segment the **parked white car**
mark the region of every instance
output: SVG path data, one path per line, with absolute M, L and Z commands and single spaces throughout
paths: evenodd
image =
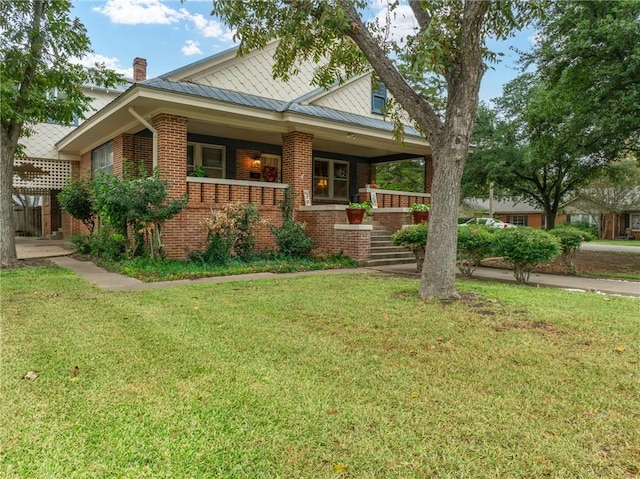
M 483 225 L 498 229 L 510 228 L 514 228 L 518 226 L 512 224 L 503 222 L 492 218 L 473 218 L 457 226 Z

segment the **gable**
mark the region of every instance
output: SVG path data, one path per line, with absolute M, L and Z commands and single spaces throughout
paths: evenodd
M 308 103 L 315 106 L 321 106 L 337 110 L 374 118 L 383 119 L 382 115 L 372 113 L 371 97 L 372 91 L 371 74 L 367 74 L 344 84 L 321 95 L 316 99 Z
M 312 61 L 298 66 L 298 73 L 291 76 L 287 82 L 272 77 L 273 56 L 278 42 L 273 42 L 261 50 L 256 50 L 246 55 L 239 57 L 226 53 L 222 55 L 216 55 L 208 59 L 168 74 L 163 77 L 175 81 L 184 81 L 244 93 L 285 101 L 293 101 L 316 88 L 311 84 L 316 66 Z

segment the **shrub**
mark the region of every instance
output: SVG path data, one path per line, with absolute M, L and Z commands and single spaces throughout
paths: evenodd
M 562 225 L 570 226 L 578 229 L 590 235 L 595 239 L 598 235 L 598 229 L 596 225 L 585 222 L 572 222 L 570 223 L 563 223 Z
M 494 235 L 494 252 L 513 265 L 514 275 L 518 283 L 523 284 L 528 283 L 530 272 L 538 264 L 550 261 L 560 254 L 561 249 L 558 240 L 546 231 L 526 227 L 499 229 Z
M 254 240 L 252 229 L 255 224 L 262 221 L 259 212 L 254 204 L 243 205 L 240 201 L 226 205 L 221 209 L 213 210 L 210 218 L 205 221 L 204 225 L 208 232 L 208 246 L 200 260 L 204 262 L 225 265 L 231 259 L 234 253 L 242 260 L 250 260 L 253 254 Z
M 122 178 L 111 175 L 99 175 L 93 182 L 92 194 L 98 211 L 103 222 L 111 226 L 115 232 L 121 235 L 128 241 L 129 226 L 135 235 L 129 242 L 131 255 L 135 254 L 146 247 L 151 258 L 163 257 L 162 234 L 165 222 L 175 216 L 186 206 L 187 200 L 186 195 L 178 199 L 168 199 L 169 193 L 168 183 L 160 178 L 158 169 L 154 170 L 152 176 L 147 176 L 146 170 L 141 165 L 138 178 Z M 133 168 L 132 163 L 123 158 L 124 167 L 128 171 Z
M 482 260 L 490 255 L 493 242 L 493 237 L 495 229 L 480 225 L 464 226 L 458 229 L 457 250 L 457 264 L 462 274 L 467 277 L 471 277 L 473 273 Z
M 576 274 L 576 269 L 573 261 L 582 243 L 586 241 L 591 241 L 594 239 L 594 235 L 581 228 L 577 228 L 572 225 L 565 224 L 561 224 L 549 232 L 559 241 L 562 252 L 562 260 L 567 273 L 574 275 Z
M 306 224 L 290 220 L 286 220 L 281 227 L 270 226 L 270 228 L 278 248 L 279 253 L 286 258 L 299 258 L 310 255 L 311 250 L 315 248 L 316 244 L 306 231 Z
M 284 191 L 283 199 L 279 204 L 282 214 L 283 223 L 281 227 L 271 225 L 270 230 L 278 247 L 279 254 L 287 258 L 299 258 L 309 256 L 311 251 L 316 245 L 315 241 L 307 234 L 305 224 L 294 220 L 293 215 L 293 201 L 294 189 L 289 185 Z
M 410 249 L 416 258 L 417 262 L 417 271 L 421 272 L 424 261 L 426 244 L 427 244 L 428 223 L 419 223 L 421 224 L 411 225 L 396 231 L 392 236 L 393 245 L 404 247 Z
M 57 196 L 60 206 L 74 218 L 80 220 L 87 228 L 89 232 L 89 236 L 93 235 L 96 223 L 97 209 L 95 203 L 90 193 L 93 186 L 91 180 L 71 180 L 65 185 Z

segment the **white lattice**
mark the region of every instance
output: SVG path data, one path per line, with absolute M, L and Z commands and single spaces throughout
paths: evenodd
M 14 171 L 13 184 L 14 188 L 46 190 L 51 189 L 60 189 L 67 183 L 72 174 L 71 162 L 67 161 L 53 160 L 42 160 L 25 158 L 27 159 L 16 159 L 14 165 Z

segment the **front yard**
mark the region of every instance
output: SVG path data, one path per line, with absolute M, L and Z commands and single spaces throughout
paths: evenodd
M 2 420 L 0 475 L 10 478 L 53 477 L 387 478 L 540 477 L 622 478 L 640 475 L 640 328 L 638 299 L 467 281 L 458 282 L 465 300 L 452 303 L 419 300 L 416 281 L 377 275 L 326 275 L 184 287 L 135 293 L 102 292 L 68 271 L 52 268 L 25 268 L 2 272 Z M 27 371 L 37 371 L 37 379 L 22 379 Z

